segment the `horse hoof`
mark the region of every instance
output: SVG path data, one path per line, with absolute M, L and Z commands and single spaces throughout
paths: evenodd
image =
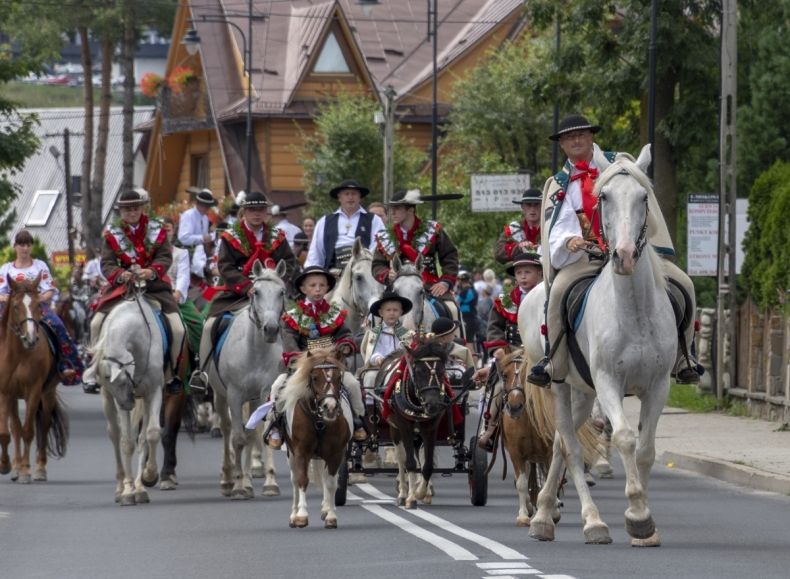
M 407 500 L 405 503 L 405 508 L 408 509 L 412 510 L 417 509 L 417 503 L 416 499 L 411 501 Z
M 626 530 L 630 536 L 636 539 L 649 539 L 655 532 L 655 525 L 651 515 L 646 520 L 640 521 L 633 521 L 626 518 Z
M 10 480 L 13 482 L 16 482 L 19 478 L 19 472 L 16 470 L 15 470 L 11 472 Z
M 276 485 L 264 485 L 262 489 L 262 495 L 268 497 L 280 496 L 280 488 Z
M 320 516 L 322 521 L 325 521 L 328 514 L 328 511 L 322 511 Z
M 425 494 L 427 495 L 422 499 L 423 504 L 428 505 L 432 504 L 433 495 L 429 495 Z
M 255 466 L 257 467 L 252 467 L 251 472 L 251 477 L 254 478 L 264 478 L 265 476 L 265 470 L 264 466 Z
M 293 521 L 293 525 L 297 528 L 304 528 L 308 526 L 308 517 L 295 517 Z
M 222 438 L 222 433 L 220 429 L 218 428 L 212 428 L 210 431 L 210 437 L 213 438 Z
M 555 535 L 555 528 L 553 524 L 538 522 L 531 520 L 529 536 L 540 541 L 554 541 Z
M 40 482 L 46 482 L 48 479 L 47 473 L 45 469 L 37 469 L 33 477 L 33 481 Z
M 530 525 L 530 521 L 529 517 L 517 517 L 516 521 L 516 525 L 519 527 L 529 527 Z
M 6 461 L 0 461 L 0 475 L 5 475 L 11 472 L 11 467 L 10 462 Z
M 612 540 L 610 536 L 608 527 L 604 524 L 599 525 L 595 525 L 584 529 L 585 543 L 596 545 L 611 544 Z
M 144 486 L 149 488 L 155 486 L 159 481 L 159 475 L 155 474 L 154 478 L 152 480 L 146 479 L 145 472 L 141 478 L 141 481 Z
M 242 488 L 243 489 L 233 489 L 230 495 L 232 500 L 248 500 L 253 497 L 251 497 L 246 489 Z
M 30 484 L 32 481 L 32 477 L 29 473 L 27 474 L 19 474 L 15 482 L 19 484 Z M 13 477 L 12 480 L 14 480 Z
M 610 470 L 609 472 L 600 472 L 599 470 L 599 478 L 604 479 L 612 479 L 614 478 L 613 473 L 614 472 Z
M 230 497 L 232 493 L 233 487 L 233 483 L 221 483 L 220 488 L 222 496 L 226 497 Z
M 160 483 L 159 488 L 161 491 L 167 491 L 174 490 L 176 489 L 176 485 L 172 480 L 168 479 L 162 479 Z
M 661 539 L 657 530 L 652 536 L 646 539 L 638 539 L 634 538 L 631 542 L 632 547 L 644 548 L 649 547 L 661 547 Z
M 324 527 L 327 529 L 336 529 L 337 527 L 337 520 L 336 518 L 332 518 L 330 519 L 326 519 L 325 522 Z
M 135 494 L 125 494 L 120 496 L 119 502 L 120 506 L 133 506 L 136 504 L 135 499 Z
M 138 491 L 134 493 L 134 497 L 136 504 L 146 504 L 150 503 L 150 499 L 148 493 L 145 491 Z
M 400 507 L 401 506 L 405 506 L 405 498 L 398 497 L 396 500 L 396 505 Z

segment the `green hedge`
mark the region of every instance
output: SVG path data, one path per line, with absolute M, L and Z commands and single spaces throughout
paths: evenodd
M 787 292 L 790 287 L 790 229 L 787 221 L 790 216 L 790 163 L 778 161 L 756 180 L 750 193 L 748 217 L 750 223 L 749 230 L 744 240 L 745 257 L 742 272 L 747 289 L 758 304 L 763 307 L 774 307 L 781 306 L 788 312 Z

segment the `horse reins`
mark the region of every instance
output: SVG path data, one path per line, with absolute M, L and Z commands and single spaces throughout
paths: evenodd
M 648 197 L 646 197 L 644 202 L 645 204 L 645 214 L 644 221 L 641 227 L 640 232 L 635 242 L 636 248 L 634 258 L 638 260 L 641 256 L 647 243 L 647 236 L 649 209 Z M 603 208 L 603 202 L 607 199 L 606 195 L 602 192 L 598 197 L 598 201 L 596 211 L 598 214 L 600 227 L 601 237 L 603 241 L 604 247 L 602 251 L 605 258 L 610 258 L 612 251 L 604 229 Z M 624 169 L 613 175 L 623 175 L 630 176 L 629 172 Z
M 313 370 L 321 370 L 323 378 L 323 384 L 317 392 L 315 387 L 315 383 L 311 374 L 310 383 L 314 396 L 311 401 L 314 407 L 307 406 L 308 411 L 314 418 L 314 423 L 317 430 L 322 430 L 326 427 L 323 422 L 325 418 L 321 409 L 321 404 L 328 399 L 334 399 L 339 406 L 340 404 L 340 394 L 335 392 L 333 381 L 335 369 L 340 377 L 341 372 L 341 368 L 334 364 L 319 364 L 313 367 Z

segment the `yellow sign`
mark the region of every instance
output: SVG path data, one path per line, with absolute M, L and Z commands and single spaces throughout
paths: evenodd
M 69 256 L 67 251 L 60 251 L 51 253 L 51 261 L 53 266 L 69 266 Z M 76 251 L 75 254 L 75 264 L 84 264 L 86 261 L 86 255 L 84 251 Z

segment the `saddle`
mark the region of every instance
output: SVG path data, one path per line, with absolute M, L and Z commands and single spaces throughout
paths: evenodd
M 453 320 L 452 313 L 448 307 L 444 302 L 445 301 L 429 295 L 426 301 L 432 309 L 436 318 L 445 318 Z
M 221 351 L 228 334 L 231 325 L 234 319 L 234 314 L 225 311 L 213 325 L 211 335 L 212 353 L 215 364 L 218 364 Z
M 576 339 L 576 333 L 583 318 L 590 290 L 592 286 L 598 278 L 598 274 L 578 278 L 568 289 L 562 300 L 561 318 L 564 324 L 564 330 L 567 335 L 568 350 L 572 361 L 582 377 L 588 385 L 595 389 L 589 366 Z M 685 290 L 674 280 L 668 278 L 667 294 L 673 310 L 679 335 L 683 341 L 681 346 L 685 352 L 685 346 L 684 333 L 691 323 L 691 299 Z

